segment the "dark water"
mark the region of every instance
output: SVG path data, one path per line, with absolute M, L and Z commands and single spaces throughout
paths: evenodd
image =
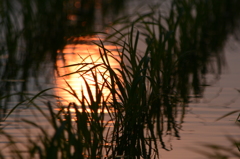
M 111 23 L 117 17 L 129 14 L 134 14 L 136 6 L 144 8 L 139 13 L 146 12 L 146 6 L 150 2 L 122 1 L 70 1 L 66 6 L 54 1 L 44 2 L 36 1 L 37 6 L 30 6 L 28 1 L 23 2 L 24 6 L 22 11 L 19 4 L 6 1 L 1 2 L 2 8 L 9 8 L 3 10 L 9 18 L 1 14 L 1 19 L 5 25 L 0 25 L 3 29 L 1 39 L 1 97 L 0 113 L 3 119 L 8 110 L 27 97 L 21 93 L 31 93 L 30 97 L 42 90 L 53 86 L 68 88 L 60 76 L 75 70 L 69 70 L 63 72 L 62 66 L 73 64 L 78 62 L 78 55 L 84 56 L 90 54 L 94 57 L 99 58 L 97 45 L 92 45 L 89 41 L 96 41 L 101 36 L 99 32 L 109 32 L 104 26 Z M 184 12 L 180 12 L 185 16 L 181 22 L 182 28 L 182 36 L 179 37 L 181 51 L 188 51 L 197 50 L 196 54 L 186 54 L 186 61 L 182 61 L 179 66 L 178 72 L 173 81 L 177 83 L 174 87 L 181 90 L 179 94 L 188 104 L 184 107 L 178 107 L 175 118 L 178 135 L 169 134 L 165 131 L 162 135 L 166 147 L 163 150 L 159 141 L 160 158 L 173 158 L 196 159 L 207 158 L 193 151 L 193 148 L 201 150 L 206 148 L 200 144 L 207 143 L 221 145 L 225 146 L 232 145 L 224 135 L 231 135 L 236 138 L 239 138 L 239 127 L 234 125 L 238 112 L 218 121 L 214 121 L 218 118 L 227 113 L 235 110 L 239 110 L 239 82 L 240 73 L 238 68 L 240 57 L 238 54 L 240 49 L 238 39 L 238 29 L 239 14 L 234 5 L 239 7 L 239 2 L 233 1 L 212 2 L 211 7 L 200 5 L 202 1 L 193 1 L 200 4 L 196 6 L 197 13 L 193 10 L 191 14 L 203 14 L 210 12 L 209 17 L 204 17 L 196 20 Z M 40 113 L 33 107 L 25 108 L 27 106 L 23 105 L 18 109 L 2 124 L 12 123 L 4 128 L 6 131 L 20 140 L 19 144 L 26 142 L 24 136 L 30 132 L 34 135 L 38 130 L 31 127 L 27 130 L 27 125 L 20 126 L 18 118 L 25 118 L 39 123 L 47 129 L 49 126 Z M 72 96 L 60 89 L 52 89 L 48 94 L 56 94 L 64 99 L 56 99 L 66 105 L 70 102 L 73 102 Z M 82 82 L 77 75 L 76 76 L 64 77 L 74 89 L 80 86 Z M 16 27 L 16 17 L 18 17 L 9 6 L 17 7 L 22 14 L 20 16 L 24 23 Z M 167 1 L 160 7 L 164 15 L 172 15 L 168 11 L 171 7 L 170 1 Z M 48 109 L 41 102 L 47 99 L 52 101 L 52 97 L 38 100 L 37 104 L 45 111 Z M 179 10 L 183 9 L 187 12 L 189 8 L 180 4 Z M 144 52 L 144 48 L 145 44 L 140 44 L 139 52 Z M 20 93 L 10 98 L 6 98 L 7 94 Z M 89 35 L 79 40 L 73 40 L 83 35 Z M 164 121 L 164 130 L 166 131 L 168 121 Z M 5 143 L 9 140 L 1 138 L 1 143 Z M 211 10 L 214 5 L 220 7 L 215 10 Z M 107 47 L 114 50 L 114 46 L 109 44 Z M 121 28 L 121 24 L 117 24 L 113 27 Z M 112 63 L 113 67 L 118 67 L 116 63 Z M 204 88 L 203 85 L 211 85 Z M 14 17 L 9 22 L 10 17 Z

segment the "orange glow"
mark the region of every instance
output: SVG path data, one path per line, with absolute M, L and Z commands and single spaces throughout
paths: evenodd
M 77 20 L 77 16 L 72 14 L 73 15 L 68 15 L 68 20 L 75 21 Z
M 61 77 L 57 78 L 56 83 L 57 87 L 66 89 L 72 92 L 70 88 L 67 86 L 66 81 L 70 85 L 77 95 L 80 100 L 82 99 L 83 95 L 89 103 L 91 103 L 89 93 L 87 90 L 86 84 L 84 80 L 85 79 L 90 88 L 92 94 L 95 101 L 96 87 L 96 83 L 93 76 L 91 71 L 90 71 L 82 76 L 80 75 L 84 72 L 80 72 L 65 76 L 64 75 L 78 71 L 83 71 L 85 72 L 95 65 L 102 63 L 99 52 L 99 46 L 95 45 L 88 44 L 90 40 L 97 40 L 97 38 L 89 38 L 82 42 L 85 44 L 69 44 L 64 48 L 63 53 L 65 57 L 65 65 L 62 60 L 57 60 L 57 64 L 59 71 Z M 109 77 L 109 73 L 102 74 L 107 70 L 100 66 L 96 68 L 98 69 L 93 69 L 93 73 L 96 73 L 97 81 L 99 88 L 103 87 L 103 92 L 102 100 L 106 100 L 109 95 L 110 91 L 105 87 L 106 84 L 103 78 L 110 82 Z M 64 90 L 60 89 L 56 89 L 56 94 L 65 100 L 60 101 L 64 104 L 62 105 L 67 105 L 71 102 L 75 102 L 77 105 L 81 105 L 79 101 L 75 97 Z M 115 60 L 109 57 L 109 62 L 113 68 L 117 68 L 118 64 Z M 115 49 L 116 47 L 109 45 L 104 46 L 109 50 Z M 83 63 L 88 63 L 88 66 L 81 68 Z M 63 67 L 71 65 L 75 66 L 67 67 Z M 84 40 L 82 37 L 78 39 Z M 73 65 L 75 64 L 80 64 L 78 65 Z
M 99 113 L 103 113 L 101 112 L 106 113 L 108 113 L 117 112 L 114 110 L 109 109 L 111 110 L 104 109 L 102 110 L 103 109 L 98 109 L 97 112 Z M 90 113 L 94 111 L 89 108 L 86 108 L 85 111 L 86 113 Z M 73 113 L 75 112 L 75 109 L 74 108 L 70 108 L 69 111 Z M 81 108 L 78 109 L 79 112 L 83 112 L 83 109 Z M 68 110 L 68 108 L 65 108 L 64 111 L 67 112 Z M 60 111 L 62 109 L 55 109 Z

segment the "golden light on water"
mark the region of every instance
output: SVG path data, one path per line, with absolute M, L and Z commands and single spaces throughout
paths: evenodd
M 63 88 L 72 92 L 70 88 L 66 83 L 67 82 L 76 93 L 80 100 L 82 98 L 83 94 L 87 101 L 90 101 L 89 91 L 87 89 L 86 82 L 89 86 L 94 99 L 96 99 L 96 78 L 99 88 L 104 87 L 102 91 L 104 100 L 108 97 L 110 92 L 105 86 L 106 82 L 104 79 L 107 79 L 108 82 L 110 82 L 109 75 L 105 68 L 100 66 L 92 70 L 83 75 L 82 74 L 91 68 L 97 65 L 102 63 L 101 57 L 99 51 L 99 46 L 88 42 L 92 40 L 98 40 L 95 38 L 81 39 L 84 42 L 81 44 L 69 44 L 64 48 L 63 52 L 65 59 L 65 63 L 61 60 L 57 60 L 57 65 L 59 69 L 59 73 L 61 77 L 57 78 L 56 83 L 56 87 Z M 63 105 L 67 105 L 71 102 L 75 102 L 78 106 L 80 104 L 78 100 L 72 95 L 68 92 L 62 89 L 56 89 L 56 94 L 63 99 L 60 100 Z M 112 68 L 117 68 L 118 64 L 115 60 L 109 57 L 109 62 Z M 109 45 L 105 45 L 106 49 L 111 50 L 115 49 L 115 46 Z M 71 74 L 71 73 L 78 71 L 78 73 Z M 83 64 L 86 67 L 82 68 Z M 72 67 L 65 67 L 70 65 Z M 72 75 L 66 75 L 70 74 Z M 92 74 L 97 74 L 95 75 Z
M 116 112 L 116 110 L 110 109 L 99 109 L 98 108 L 97 113 L 107 113 L 105 114 L 109 113 Z M 87 113 L 91 113 L 94 111 L 92 109 L 88 108 L 86 108 L 85 111 Z M 73 113 L 76 112 L 74 108 L 70 108 L 69 111 Z M 78 109 L 79 112 L 83 112 L 83 109 L 81 108 Z M 64 111 L 67 112 L 68 110 L 68 108 L 64 108 Z M 55 109 L 60 111 L 62 109 Z

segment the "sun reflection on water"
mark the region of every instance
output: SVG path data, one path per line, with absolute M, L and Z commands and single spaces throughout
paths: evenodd
M 99 65 L 103 62 L 100 55 L 99 51 L 99 47 L 95 44 L 91 43 L 91 41 L 97 41 L 97 38 L 81 38 L 75 39 L 80 42 L 77 44 L 68 44 L 61 53 L 64 54 L 65 61 L 59 60 L 57 62 L 57 66 L 59 69 L 59 73 L 60 77 L 58 77 L 56 81 L 56 86 L 59 88 L 63 88 L 67 90 L 60 89 L 56 89 L 56 95 L 62 98 L 60 101 L 63 105 L 68 105 L 71 101 L 79 105 L 79 101 L 72 95 L 65 90 L 71 91 L 71 88 L 66 84 L 68 83 L 76 93 L 80 99 L 84 96 L 89 103 L 90 101 L 89 93 L 87 89 L 86 82 L 90 87 L 91 93 L 96 101 L 96 83 L 94 78 L 98 78 L 97 81 L 99 88 L 103 87 L 102 93 L 103 93 L 102 97 L 105 101 L 109 96 L 110 92 L 105 86 L 105 78 L 110 83 L 109 74 L 104 67 L 98 67 L 91 72 L 85 73 L 82 75 L 84 71 L 88 70 L 92 67 Z M 109 58 L 109 62 L 112 68 L 119 68 L 118 63 L 113 58 Z M 117 58 L 117 54 L 114 50 L 117 48 L 112 45 L 104 45 L 105 48 L 112 51 L 112 52 Z M 82 68 L 83 64 L 89 64 Z M 79 73 L 70 74 L 77 71 Z M 70 65 L 72 67 L 65 67 Z M 93 74 L 97 75 L 94 77 Z

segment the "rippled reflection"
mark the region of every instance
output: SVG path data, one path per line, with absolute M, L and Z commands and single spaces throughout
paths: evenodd
M 206 74 L 211 73 L 218 77 L 221 73 L 221 68 L 224 63 L 223 48 L 228 36 L 234 31 L 237 24 L 234 19 L 239 20 L 239 14 L 229 11 L 240 5 L 239 1 L 199 1 L 187 1 L 177 0 L 172 2 L 172 8 L 169 8 L 169 17 L 156 16 L 154 11 L 149 14 L 133 14 L 138 16 L 120 19 L 119 24 L 123 19 L 123 27 L 109 36 L 112 37 L 120 32 L 121 38 L 125 43 L 124 48 L 120 57 L 121 61 L 123 56 L 129 63 L 121 63 L 121 70 L 119 78 L 112 69 L 106 70 L 107 67 L 118 68 L 117 64 L 109 58 L 110 62 L 106 65 L 102 65 L 103 61 L 97 45 L 92 45 L 91 41 L 100 41 L 96 37 L 78 38 L 79 34 L 75 31 L 70 34 L 63 34 L 66 40 L 72 35 L 77 36 L 65 41 L 69 42 L 58 54 L 66 59 L 57 61 L 58 70 L 56 74 L 61 76 L 55 80 L 57 87 L 55 91 L 64 107 L 58 107 L 59 111 L 55 115 L 53 105 L 46 101 L 51 118 L 50 123 L 56 135 L 44 133 L 42 127 L 29 120 L 24 121 L 42 130 L 37 141 L 29 139 L 30 144 L 40 140 L 42 145 L 50 145 L 43 148 L 40 155 L 49 157 L 50 146 L 55 146 L 56 151 L 51 151 L 57 156 L 60 152 L 66 158 L 79 158 L 88 157 L 95 158 L 106 153 L 113 158 L 123 157 L 132 158 L 156 158 L 160 157 L 158 150 L 162 148 L 169 151 L 173 149 L 171 142 L 173 138 L 180 139 L 180 131 L 182 131 L 182 123 L 195 121 L 185 119 L 188 103 L 191 102 L 192 96 L 198 98 L 202 96 L 204 91 L 204 86 L 209 85 L 206 81 Z M 53 47 L 44 40 L 51 41 L 62 39 L 57 36 L 53 38 L 48 37 L 50 32 L 40 32 L 33 38 L 25 31 L 27 55 L 34 55 L 31 62 L 35 63 L 34 59 L 40 59 L 34 53 L 48 52 L 49 49 L 43 49 L 42 45 L 49 47 L 50 51 L 61 50 L 60 46 Z M 80 32 L 90 29 L 91 21 L 86 21 L 84 16 L 92 13 L 90 1 L 80 5 L 86 8 L 79 12 L 81 27 L 72 25 L 71 31 L 77 28 Z M 144 55 L 138 53 L 137 44 L 142 34 L 147 46 Z M 105 45 L 106 49 L 102 49 L 102 51 L 110 50 L 117 57 L 114 53 L 115 47 L 111 45 Z M 67 20 L 74 21 L 78 20 L 77 13 L 74 17 L 71 13 Z M 34 38 L 43 39 L 43 43 L 36 41 L 32 44 Z M 52 26 L 54 31 L 58 28 L 59 22 Z M 121 32 L 125 30 L 132 30 L 129 35 Z M 38 150 L 40 146 L 33 144 L 33 148 Z M 109 105 L 118 111 L 108 109 Z M 76 151 L 71 154 L 73 145 Z M 31 66 L 26 59 L 27 68 Z M 107 128 L 109 122 L 113 128 Z M 34 98 L 29 101 L 34 105 Z M 133 31 L 138 27 L 137 34 Z M 112 96 L 112 102 L 107 103 Z M 42 38 L 43 33 L 48 36 Z M 109 144 L 109 148 L 102 147 Z M 18 71 L 13 71 L 14 76 Z M 37 44 L 43 44 L 36 48 Z M 53 140 L 50 144 L 48 139 Z M 158 32 L 154 32 L 157 27 Z M 197 13 L 192 15 L 193 11 Z M 166 141 L 164 137 L 168 137 Z
M 99 86 L 103 88 L 103 97 L 108 98 L 110 92 L 104 85 L 105 82 L 104 79 L 107 79 L 109 83 L 109 74 L 104 67 L 98 67 L 91 72 L 86 73 L 82 76 L 82 71 L 90 70 L 93 66 L 99 65 L 103 62 L 100 57 L 99 51 L 99 47 L 91 42 L 94 41 L 98 41 L 98 38 L 90 37 L 82 38 L 82 37 L 75 40 L 79 40 L 79 44 L 67 44 L 63 51 L 58 54 L 63 53 L 66 61 L 58 60 L 56 65 L 60 68 L 59 73 L 60 77 L 56 79 L 56 83 L 57 87 L 66 89 L 70 91 L 71 90 L 67 83 L 71 86 L 79 97 L 85 96 L 88 101 L 90 101 L 89 93 L 87 89 L 86 82 L 90 87 L 91 92 L 96 92 L 96 83 L 94 78 L 96 78 Z M 61 89 L 56 90 L 58 96 L 62 98 L 61 102 L 66 105 L 70 102 L 74 102 L 80 104 L 78 100 L 75 97 L 65 90 Z M 119 67 L 117 62 L 111 58 L 108 59 L 110 63 L 113 68 L 117 68 Z M 105 45 L 106 49 L 110 50 L 114 55 L 114 50 L 116 47 L 112 45 Z M 81 64 L 88 64 L 88 67 L 81 68 Z M 95 77 L 95 72 L 97 76 Z M 63 67 L 68 66 L 70 67 Z M 116 56 L 117 58 L 117 53 Z

